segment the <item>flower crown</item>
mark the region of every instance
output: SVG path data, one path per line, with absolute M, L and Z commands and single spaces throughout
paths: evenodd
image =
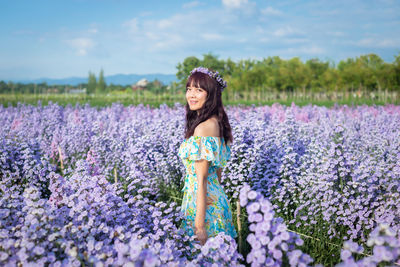
M 198 72 L 204 73 L 208 75 L 212 78 L 214 78 L 219 84 L 221 89 L 221 93 L 227 86 L 226 80 L 225 82 L 221 76 L 220 76 L 218 71 L 214 72 L 209 70 L 209 69 L 202 67 L 198 67 L 196 68 L 195 68 L 191 71 L 189 77 L 188 75 L 188 79 L 193 73 Z

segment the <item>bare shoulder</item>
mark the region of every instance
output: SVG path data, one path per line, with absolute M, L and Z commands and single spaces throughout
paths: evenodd
M 219 136 L 219 129 L 218 120 L 214 117 L 212 117 L 201 123 L 196 127 L 194 132 L 194 136 Z

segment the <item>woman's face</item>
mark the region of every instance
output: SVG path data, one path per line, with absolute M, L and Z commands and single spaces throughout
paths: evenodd
M 207 97 L 207 92 L 206 90 L 201 88 L 195 87 L 192 85 L 186 88 L 186 99 L 189 105 L 190 110 L 200 110 L 206 101 Z

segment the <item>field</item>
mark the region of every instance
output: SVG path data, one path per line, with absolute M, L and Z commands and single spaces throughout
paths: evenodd
M 292 102 L 299 106 L 304 106 L 310 104 L 321 106 L 331 107 L 336 104 L 341 105 L 360 105 L 365 104 L 371 106 L 371 105 L 400 104 L 400 95 L 395 91 L 392 92 L 383 90 L 371 92 L 364 91 L 344 92 L 323 92 L 315 93 L 309 92 L 305 93 L 297 92 L 246 92 L 223 94 L 223 101 L 224 105 L 229 106 L 243 105 L 247 106 L 254 105 L 258 106 L 271 105 L 275 103 L 279 103 L 283 105 L 290 106 Z M 17 106 L 18 103 L 24 103 L 34 105 L 41 104 L 46 105 L 50 102 L 65 106 L 69 104 L 73 105 L 78 104 L 83 105 L 87 103 L 93 106 L 103 107 L 112 105 L 114 103 L 120 103 L 125 106 L 142 104 L 157 108 L 164 103 L 173 108 L 175 103 L 185 104 L 185 96 L 182 89 L 174 92 L 155 94 L 149 91 L 123 92 L 113 92 L 106 94 L 90 94 L 92 95 L 81 94 L 0 94 L 0 105 L 6 106 Z
M 47 105 L 34 105 L 20 104 L 0 107 L 0 265 L 17 266 L 33 264 L 49 266 L 206 266 L 291 266 L 321 265 L 326 266 L 349 266 L 356 263 L 360 266 L 400 266 L 400 105 L 334 105 L 330 107 L 311 105 L 282 104 L 243 106 L 227 105 L 226 109 L 234 135 L 231 158 L 222 174 L 222 184 L 232 206 L 234 222 L 240 236 L 235 240 L 223 234 L 209 239 L 204 247 L 190 247 L 190 240 L 179 228 L 182 217 L 180 208 L 185 171 L 177 152 L 183 138 L 185 108 L 180 102 L 172 105 L 161 104 L 156 108 L 144 105 L 129 105 L 128 102 L 108 105 L 64 105 L 51 102 Z

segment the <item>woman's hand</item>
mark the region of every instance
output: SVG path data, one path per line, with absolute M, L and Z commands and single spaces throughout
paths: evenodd
M 206 243 L 208 237 L 207 234 L 205 227 L 197 228 L 196 226 L 195 230 L 196 240 L 198 240 L 202 246 Z

